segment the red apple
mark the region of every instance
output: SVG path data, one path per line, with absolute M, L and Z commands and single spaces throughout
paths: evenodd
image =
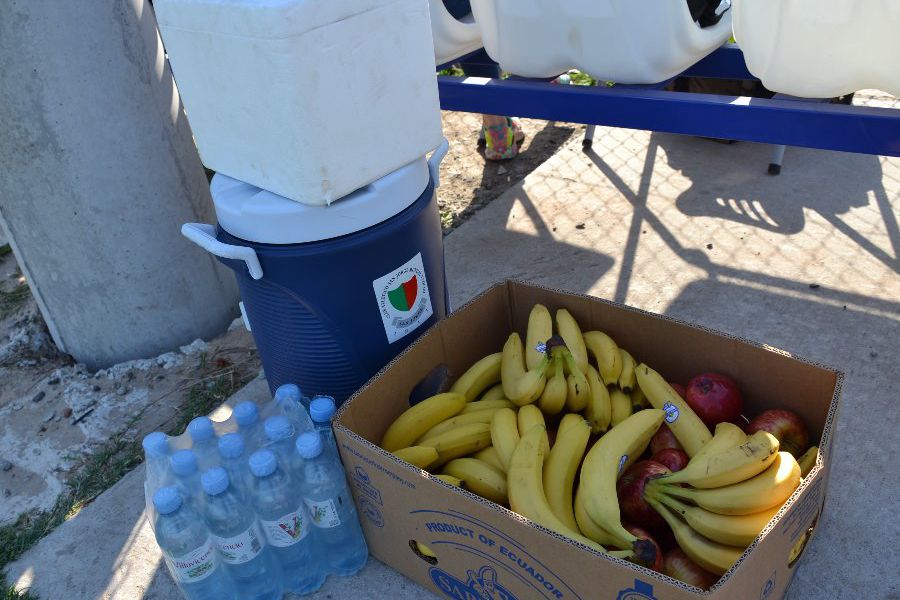
M 683 448 L 668 425 L 663 423 L 652 438 L 649 446 L 651 454 L 654 455 L 664 449 L 671 448 L 683 450 Z
M 717 582 L 719 577 L 705 570 L 692 560 L 679 548 L 674 548 L 665 555 L 663 563 L 663 572 L 671 577 L 702 589 L 707 589 Z
M 641 540 L 646 540 L 651 543 L 654 550 L 653 555 L 653 559 L 647 561 L 635 559 L 635 562 L 650 569 L 658 572 L 662 572 L 664 555 L 660 546 L 652 535 L 644 529 L 630 524 L 623 524 L 624 528 Z
M 687 392 L 685 386 L 677 383 L 668 383 L 683 399 L 686 398 L 686 394 Z
M 705 373 L 695 377 L 689 382 L 685 399 L 688 404 L 706 425 L 712 430 L 719 422 L 734 422 L 740 417 L 743 406 L 743 401 L 741 393 L 736 383 L 729 377 L 721 374 L 711 373 Z
M 760 431 L 767 431 L 778 439 L 781 450 L 789 452 L 796 457 L 800 457 L 809 448 L 809 436 L 807 428 L 802 419 L 794 412 L 782 409 L 772 409 L 763 412 L 752 419 L 745 429 L 747 435 Z
M 665 465 L 648 460 L 641 460 L 634 464 L 622 475 L 617 484 L 617 492 L 622 516 L 626 520 L 646 528 L 651 529 L 662 526 L 665 522 L 662 518 L 646 501 L 643 496 L 645 484 L 650 478 L 671 473 Z
M 651 460 L 664 465 L 673 472 L 683 470 L 689 461 L 689 457 L 683 450 L 674 448 L 665 448 L 652 456 Z

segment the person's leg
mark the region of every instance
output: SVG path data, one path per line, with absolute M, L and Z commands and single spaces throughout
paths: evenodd
M 485 157 L 491 160 L 504 160 L 513 158 L 517 155 L 519 147 L 524 140 L 524 135 L 517 121 L 506 116 L 492 115 L 482 115 L 482 133 L 479 139 L 479 146 L 485 145 Z M 459 64 L 466 76 L 499 79 L 501 75 L 500 67 L 490 59 L 483 49 L 468 58 Z

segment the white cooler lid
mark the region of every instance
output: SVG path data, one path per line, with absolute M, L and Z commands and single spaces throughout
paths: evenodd
M 398 214 L 415 202 L 427 188 L 430 176 L 428 161 L 423 157 L 326 206 L 305 205 L 219 173 L 213 177 L 210 188 L 219 225 L 231 235 L 252 242 L 271 244 L 295 244 L 329 239 L 357 232 L 378 224 Z

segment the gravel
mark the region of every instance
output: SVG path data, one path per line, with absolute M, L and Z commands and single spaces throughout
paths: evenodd
M 9 461 L 4 459 L 0 459 L 0 471 L 4 472 L 8 472 L 9 471 L 13 468 L 13 464 Z

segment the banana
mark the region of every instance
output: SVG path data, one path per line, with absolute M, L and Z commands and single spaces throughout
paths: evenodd
M 460 414 L 438 424 L 423 435 L 417 442 L 420 445 L 428 446 L 431 439 L 443 433 L 451 430 L 457 427 L 474 423 L 490 423 L 494 413 L 497 409 L 488 409 L 465 414 Z
M 411 446 L 422 435 L 437 424 L 458 414 L 466 404 L 465 396 L 458 393 L 443 393 L 429 398 L 404 411 L 388 428 L 383 437 L 381 444 L 382 448 L 391 452 Z
M 473 454 L 472 457 L 487 463 L 504 473 L 505 473 L 505 467 L 496 449 L 492 446 L 489 446 Z
M 502 353 L 496 353 L 484 357 L 469 368 L 453 385 L 449 391 L 464 394 L 467 402 L 471 402 L 479 396 L 482 392 L 500 381 Z
M 619 350 L 622 362 L 622 369 L 618 379 L 618 385 L 626 394 L 630 394 L 636 384 L 636 378 L 635 373 L 636 363 L 631 354 L 624 349 L 620 347 Z
M 664 410 L 666 414 L 666 422 L 689 457 L 693 457 L 712 437 L 710 431 L 686 402 L 681 397 L 658 373 L 643 363 L 636 368 L 637 382 L 654 408 Z
M 546 430 L 546 423 L 542 412 L 535 405 L 527 405 L 520 408 L 517 415 L 518 430 L 520 437 L 534 426 L 537 425 L 544 427 L 544 440 L 542 444 L 542 448 L 545 456 L 549 455 L 550 450 L 549 439 Z
M 591 428 L 581 416 L 576 414 L 567 414 L 561 421 L 556 441 L 548 455 L 543 468 L 543 485 L 549 505 L 558 519 L 573 531 L 579 530 L 574 514 L 573 497 L 574 481 L 591 433 Z
M 435 475 L 435 477 L 453 486 L 458 487 L 464 487 L 465 482 L 458 478 L 445 473 Z
M 581 329 L 578 324 L 567 309 L 559 309 L 556 313 L 556 319 L 557 329 L 565 344 L 571 353 L 580 372 L 583 373 L 587 370 L 588 360 L 587 351 Z
M 590 397 L 584 415 L 586 419 L 589 423 L 594 434 L 602 434 L 609 428 L 611 421 L 611 399 L 607 388 L 603 381 L 599 372 L 591 365 L 588 366 L 587 378 L 590 390 Z
M 744 515 L 762 512 L 782 505 L 801 484 L 800 466 L 790 453 L 779 452 L 774 462 L 764 471 L 751 479 L 725 487 L 710 489 L 696 489 L 666 484 L 659 480 L 651 480 L 647 486 L 650 495 L 660 493 L 692 502 L 698 506 L 712 512 L 723 515 Z
M 663 410 L 647 409 L 634 414 L 613 428 L 597 441 L 587 454 L 581 468 L 581 482 L 585 495 L 585 507 L 592 520 L 618 540 L 620 547 L 633 548 L 640 561 L 652 559 L 653 545 L 639 539 L 622 527 L 616 488 L 616 482 L 626 463 L 642 454 L 662 422 L 664 415 Z
M 583 371 L 579 367 L 573 354 L 566 347 L 559 347 L 558 350 L 561 354 L 564 360 L 568 374 L 566 380 L 567 388 L 566 407 L 569 412 L 580 412 L 585 409 L 590 399 L 590 389 L 588 381 Z
M 633 409 L 630 396 L 617 387 L 613 387 L 609 394 L 611 406 L 611 425 L 614 427 L 626 419 L 633 414 Z
M 685 554 L 700 566 L 714 574 L 722 575 L 729 570 L 742 554 L 744 549 L 718 543 L 707 538 L 696 532 L 667 508 L 652 498 L 648 498 L 648 502 L 663 518 L 669 525 L 679 546 Z
M 552 317 L 548 309 L 543 304 L 535 304 L 529 315 L 526 337 L 525 360 L 527 369 L 533 369 L 539 366 L 544 356 L 544 352 L 538 350 L 539 345 L 545 344 L 553 336 L 553 326 Z
M 543 486 L 543 470 L 544 453 L 542 440 L 546 437 L 546 432 L 542 426 L 536 425 L 523 435 L 517 444 L 511 459 L 507 477 L 510 508 L 515 512 L 563 536 L 568 537 L 600 552 L 606 552 L 605 548 L 570 528 L 556 517 L 547 500 Z
M 466 489 L 498 504 L 505 505 L 508 497 L 506 475 L 501 471 L 483 461 L 472 458 L 457 458 L 444 465 L 443 472 L 456 477 L 465 482 Z
M 421 469 L 426 469 L 438 461 L 438 453 L 435 448 L 428 446 L 412 446 L 406 448 L 400 449 L 393 452 L 395 456 Z
M 736 447 L 746 442 L 748 437 L 740 427 L 732 423 L 727 422 L 723 422 L 716 425 L 714 433 L 710 441 L 703 445 L 698 452 L 694 455 L 692 459 L 698 459 L 701 457 L 717 454 L 730 448 Z
M 433 559 L 433 562 L 430 564 L 436 564 L 437 558 L 436 554 L 432 551 L 430 547 L 420 542 L 414 540 L 410 540 L 410 546 L 415 546 L 412 550 L 416 551 L 428 559 Z
M 757 431 L 749 437 L 745 443 L 718 453 L 692 458 L 683 470 L 659 478 L 666 483 L 687 483 L 695 488 L 706 489 L 722 487 L 750 479 L 765 470 L 778 456 L 779 440 L 766 431 Z
M 486 447 L 491 444 L 490 425 L 485 423 L 475 423 L 460 426 L 430 438 L 429 445 L 436 449 L 439 455 L 438 459 L 433 467 L 440 466 L 453 459 L 466 456 Z
M 508 473 L 509 465 L 513 452 L 520 438 L 518 427 L 517 415 L 514 410 L 507 408 L 496 410 L 492 419 L 490 428 L 492 445 L 496 450 L 499 457 L 504 466 L 504 470 Z
M 574 513 L 577 525 L 581 533 L 590 539 L 604 546 L 617 546 L 619 543 L 614 537 L 593 521 L 587 513 L 584 503 L 584 497 L 583 486 L 580 485 L 575 495 L 574 508 Z
M 463 415 L 486 410 L 495 410 L 501 408 L 511 408 L 515 406 L 512 402 L 504 398 L 497 399 L 485 399 L 467 403 L 459 415 Z
M 503 348 L 501 366 L 501 380 L 506 398 L 518 406 L 529 404 L 537 400 L 542 392 L 546 383 L 545 373 L 549 363 L 549 358 L 545 356 L 538 367 L 526 371 L 524 366 L 522 342 L 520 336 L 514 332 L 509 337 Z
M 801 477 L 804 479 L 815 466 L 818 458 L 819 450 L 817 446 L 811 446 L 798 460 L 801 470 Z
M 780 507 L 753 514 L 728 516 L 717 514 L 695 506 L 688 505 L 674 498 L 659 494 L 655 499 L 669 508 L 677 514 L 693 529 L 698 533 L 711 540 L 726 545 L 745 548 L 750 545 L 763 529 L 777 513 Z
M 640 410 L 646 408 L 650 408 L 651 406 L 645 395 L 639 386 L 635 386 L 630 395 L 633 411 Z
M 538 403 L 539 408 L 544 414 L 551 415 L 555 415 L 562 411 L 566 402 L 568 391 L 567 383 L 563 365 L 564 360 L 559 349 L 554 349 L 552 353 L 553 359 L 551 365 L 552 375 L 548 371 L 547 381 Z
M 616 384 L 622 369 L 622 362 L 618 347 L 612 338 L 600 331 L 592 331 L 584 334 L 583 339 L 587 347 L 594 356 L 598 364 L 598 370 L 602 379 L 606 385 Z
M 492 387 L 487 390 L 479 399 L 479 401 L 484 401 L 505 400 L 505 397 L 503 393 L 502 383 L 497 383 Z

